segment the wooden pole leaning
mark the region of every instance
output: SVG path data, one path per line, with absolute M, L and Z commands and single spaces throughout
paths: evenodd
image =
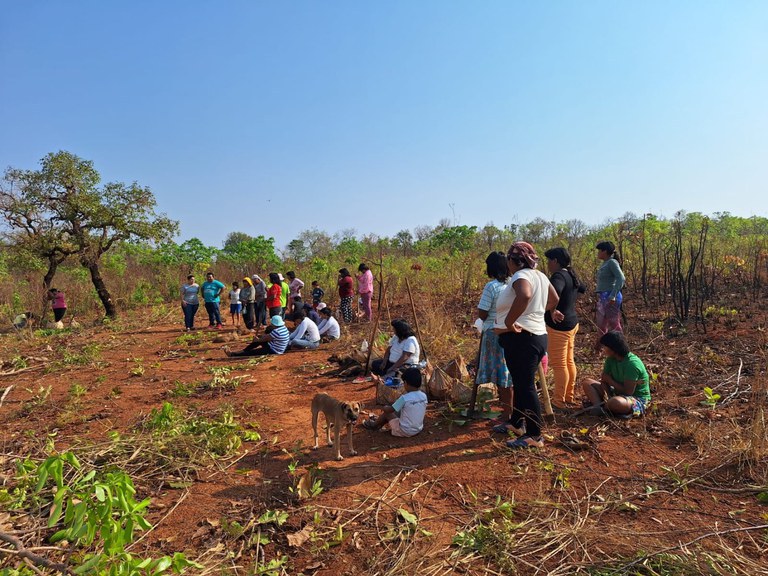
M 475 410 L 478 393 L 480 368 L 479 363 L 482 351 L 483 340 L 485 333 L 484 329 L 480 334 L 480 342 L 475 363 L 475 376 L 473 386 L 467 417 L 474 419 L 475 417 Z
M 381 304 L 383 299 L 386 297 L 386 290 L 387 286 L 383 281 L 379 293 L 379 299 L 375 321 L 374 320 L 368 342 L 368 346 L 365 370 L 365 376 L 368 376 L 370 371 L 370 361 L 373 348 L 373 344 L 379 324 L 382 308 Z
M 537 370 L 540 386 L 541 394 L 544 406 L 544 416 L 550 419 L 554 419 L 554 414 L 551 403 L 547 383 L 546 375 L 543 368 L 543 366 L 540 362 Z
M 415 328 L 417 335 L 421 348 L 422 353 L 425 361 L 428 361 L 427 351 L 424 345 L 424 341 L 420 332 L 420 330 L 414 302 L 412 295 L 409 279 L 406 276 L 405 280 L 413 315 Z

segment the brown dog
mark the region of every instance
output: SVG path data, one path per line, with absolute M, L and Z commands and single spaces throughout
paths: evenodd
M 318 449 L 318 433 L 317 428 L 319 411 L 324 413 L 326 422 L 326 440 L 329 446 L 336 446 L 336 460 L 342 460 L 340 445 L 340 433 L 342 425 L 346 425 L 346 430 L 349 446 L 350 455 L 358 455 L 353 446 L 352 427 L 360 414 L 360 404 L 356 402 L 341 402 L 324 393 L 319 393 L 313 398 L 311 406 L 312 414 L 312 423 L 314 434 L 314 443 L 313 450 Z M 334 441 L 331 441 L 330 432 L 332 425 L 334 430 Z

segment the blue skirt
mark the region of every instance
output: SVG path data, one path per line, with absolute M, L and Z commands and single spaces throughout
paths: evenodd
M 510 376 L 506 364 L 503 350 L 499 344 L 498 337 L 492 329 L 488 329 L 483 332 L 478 369 L 477 383 L 493 383 L 501 388 L 509 388 L 511 384 Z

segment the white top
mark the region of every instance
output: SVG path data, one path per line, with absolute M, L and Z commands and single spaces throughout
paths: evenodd
M 240 289 L 234 289 L 229 292 L 229 299 L 231 304 L 235 304 L 239 303 L 239 301 Z
M 290 341 L 301 339 L 311 342 L 320 342 L 320 334 L 317 325 L 309 318 L 305 317 L 293 331 L 290 336 Z
M 521 328 L 535 335 L 543 335 L 547 333 L 544 318 L 548 297 L 549 279 L 540 271 L 528 268 L 524 268 L 514 274 L 498 297 L 496 304 L 496 317 L 494 328 L 506 329 L 505 323 L 507 315 L 515 300 L 516 294 L 514 290 L 514 283 L 520 279 L 527 280 L 531 285 L 532 297 L 523 313 L 516 322 Z
M 419 433 L 423 428 L 423 423 L 427 407 L 427 396 L 421 389 L 403 394 L 391 405 L 398 415 L 401 431 L 407 435 L 412 436 Z
M 318 331 L 321 336 L 326 334 L 330 337 L 335 338 L 340 338 L 340 327 L 338 322 L 335 317 L 331 316 L 332 317 L 324 318 L 322 319 L 318 326 Z
M 394 363 L 398 361 L 404 352 L 408 352 L 412 354 L 407 363 L 419 364 L 420 347 L 415 336 L 411 336 L 400 342 L 398 336 L 393 336 L 389 343 L 391 348 L 390 352 L 389 361 Z

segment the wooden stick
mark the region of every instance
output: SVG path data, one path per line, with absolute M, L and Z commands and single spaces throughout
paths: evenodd
M 543 369 L 543 366 L 540 362 L 537 370 L 539 379 L 542 398 L 544 405 L 545 410 L 544 414 L 548 417 L 554 417 L 553 411 L 548 390 L 546 376 Z
M 5 389 L 3 393 L 0 397 L 0 407 L 1 407 L 3 403 L 13 387 L 14 387 L 14 384 L 11 384 Z
M 380 299 L 375 320 L 372 327 L 371 334 L 368 341 L 368 348 L 365 369 L 364 375 L 367 376 L 370 370 L 370 360 L 372 352 L 374 339 L 379 326 L 379 324 L 381 313 L 381 297 L 386 298 L 386 284 L 382 283 L 382 286 L 380 294 Z
M 414 300 L 412 296 L 409 279 L 406 276 L 405 280 L 411 306 L 417 335 L 421 346 L 421 350 L 423 354 L 425 362 L 428 360 L 427 352 L 424 345 L 424 341 L 421 335 L 415 307 Z
M 484 335 L 486 331 L 482 330 L 480 334 L 480 342 L 475 363 L 475 367 L 476 371 L 475 375 L 470 403 L 467 415 L 468 418 L 475 418 L 475 409 L 478 392 L 480 368 L 479 363 L 481 355 Z

